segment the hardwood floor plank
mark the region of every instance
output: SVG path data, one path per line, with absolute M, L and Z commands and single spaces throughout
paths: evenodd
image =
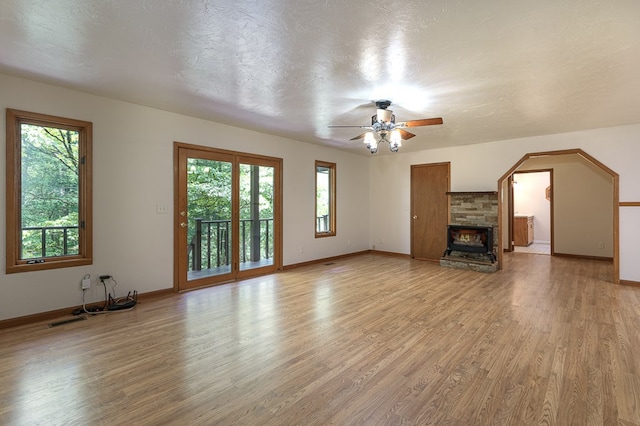
M 493 274 L 443 268 L 433 263 L 376 254 L 368 254 L 292 269 L 279 274 L 143 301 L 132 311 L 97 316 L 49 329 L 43 322 L 0 331 L 0 424 L 95 424 L 108 425 L 209 424 L 268 425 L 297 424 L 518 425 L 539 424 L 640 425 L 640 288 L 612 285 L 612 264 L 600 261 L 520 254 L 505 254 L 504 269 Z

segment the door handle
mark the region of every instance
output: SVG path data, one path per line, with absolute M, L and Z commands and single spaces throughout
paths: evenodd
M 187 223 L 183 222 L 182 223 L 181 221 L 180 226 L 183 228 L 187 227 Z
M 413 215 L 413 219 L 416 220 L 418 219 L 418 216 L 417 215 Z

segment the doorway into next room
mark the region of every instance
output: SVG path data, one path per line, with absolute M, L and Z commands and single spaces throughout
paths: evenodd
M 547 255 L 551 255 L 551 231 L 552 227 L 551 208 L 551 170 L 513 173 L 514 226 L 514 252 Z

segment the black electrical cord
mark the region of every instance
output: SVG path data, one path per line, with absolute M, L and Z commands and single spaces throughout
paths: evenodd
M 118 282 L 111 276 L 103 275 L 105 276 L 100 276 L 100 280 L 104 287 L 104 293 L 105 297 L 103 306 L 94 310 L 86 310 L 85 293 L 86 289 L 83 289 L 82 292 L 83 303 L 82 310 L 83 312 L 91 315 L 98 314 L 103 314 L 115 312 L 121 312 L 128 311 L 133 309 L 135 305 L 128 308 L 122 308 L 115 310 L 109 310 L 109 299 L 114 300 L 114 303 L 118 303 L 122 300 L 115 300 L 111 298 L 111 294 L 108 295 L 107 292 L 105 280 L 110 279 L 115 282 L 112 288 L 115 297 L 115 288 Z M 135 298 L 131 298 L 129 294 L 124 300 L 135 300 Z M 134 297 L 136 294 L 134 291 Z

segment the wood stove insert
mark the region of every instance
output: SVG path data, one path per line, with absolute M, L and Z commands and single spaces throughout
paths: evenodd
M 471 253 L 483 255 L 489 258 L 492 263 L 496 261 L 496 257 L 493 251 L 493 228 L 484 226 L 458 225 L 448 225 L 447 230 L 447 248 L 444 255 L 449 257 L 453 251 L 467 253 Z

